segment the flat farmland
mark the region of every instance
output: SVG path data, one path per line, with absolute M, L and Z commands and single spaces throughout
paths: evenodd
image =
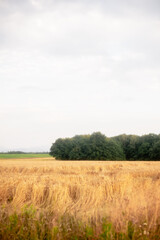
M 12 160 L 0 160 L 0 201 L 1 209 L 0 216 L 1 220 L 0 229 L 0 235 L 1 239 L 8 239 L 15 234 L 21 237 L 21 228 L 24 223 L 24 209 L 32 226 L 27 230 L 32 232 L 24 238 L 18 237 L 14 239 L 155 239 L 160 240 L 160 162 L 144 162 L 136 161 L 132 162 L 122 161 L 57 161 L 47 158 L 48 159 Z M 6 220 L 9 227 L 16 211 L 17 216 L 16 225 L 16 230 L 6 230 Z M 42 222 L 46 224 L 48 230 L 44 230 L 44 226 L 40 227 L 42 232 L 39 233 L 35 225 L 41 222 L 40 218 L 41 213 L 46 220 Z M 47 232 L 49 238 L 43 238 L 43 230 Z M 31 216 L 34 212 L 34 217 Z
M 13 154 L 15 153 L 0 153 L 0 159 L 13 159 L 17 160 L 18 159 L 26 159 L 41 158 L 50 158 L 50 155 L 48 154 L 43 154 L 39 153 L 41 154 L 29 153 L 21 153 L 15 154 L 17 153 Z

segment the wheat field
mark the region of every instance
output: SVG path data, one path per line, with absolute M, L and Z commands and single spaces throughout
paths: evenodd
M 65 214 L 69 214 L 86 222 L 93 222 L 98 225 L 104 217 L 113 223 L 116 230 L 124 232 L 129 221 L 138 226 L 146 225 L 148 235 L 151 230 L 160 225 L 160 162 L 139 162 L 97 161 L 55 161 L 50 159 L 42 160 L 0 160 L 0 202 L 1 208 L 5 208 L 9 215 L 15 211 L 19 212 L 25 205 L 33 205 L 37 211 L 46 211 L 52 214 L 52 224 L 55 225 L 59 217 Z

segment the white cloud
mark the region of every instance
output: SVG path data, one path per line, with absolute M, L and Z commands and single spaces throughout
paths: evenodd
M 0 145 L 6 148 L 8 143 L 13 148 L 33 146 L 50 146 L 51 142 L 59 137 L 71 136 L 75 134 L 88 133 L 99 130 L 108 135 L 114 135 L 126 132 L 126 133 L 141 134 L 151 132 L 159 133 L 159 125 L 160 115 L 158 110 L 160 98 L 159 94 L 160 88 L 160 39 L 159 28 L 160 24 L 159 5 L 158 1 L 119 1 L 78 1 L 11 1 L 0 1 L 0 80 L 1 86 L 0 93 L 1 135 L 3 140 Z

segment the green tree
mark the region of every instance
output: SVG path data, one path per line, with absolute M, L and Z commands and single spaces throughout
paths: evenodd
M 68 160 L 126 160 L 124 159 L 131 160 L 160 160 L 160 135 L 152 134 L 144 135 L 140 137 L 136 135 L 127 135 L 125 134 L 110 138 L 108 138 L 103 134 L 99 132 L 96 132 L 91 135 L 77 135 L 72 138 L 66 138 L 62 139 L 62 138 L 57 139 L 52 145 L 50 150 L 50 154 L 57 159 Z
M 122 147 L 125 155 L 125 158 L 128 160 L 133 160 L 137 159 L 137 150 L 138 146 L 137 145 L 139 138 L 139 136 L 135 135 L 130 135 L 122 134 L 124 135 L 120 135 L 112 138 L 113 139 L 119 142 L 119 143 Z
M 154 155 L 154 146 L 158 140 L 160 140 L 159 136 L 155 134 L 151 133 L 147 135 L 143 135 L 143 136 L 139 138 L 138 144 L 137 155 L 137 159 L 148 160 L 152 160 Z
M 50 149 L 50 155 L 56 158 L 57 159 L 67 160 L 69 159 L 69 155 L 72 148 L 72 140 L 68 138 L 64 139 L 60 138 L 59 139 L 58 138 L 54 144 L 53 143 Z
M 151 159 L 156 160 L 160 160 L 160 140 L 154 143 L 150 156 L 151 154 Z

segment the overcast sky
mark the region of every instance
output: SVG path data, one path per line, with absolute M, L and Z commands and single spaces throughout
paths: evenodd
M 154 0 L 57 0 L 0 0 L 0 151 L 10 150 L 47 151 L 58 137 L 71 137 L 77 134 L 90 134 L 99 130 L 107 136 L 115 136 L 123 133 L 141 135 L 151 133 L 160 134 L 160 0 Z

